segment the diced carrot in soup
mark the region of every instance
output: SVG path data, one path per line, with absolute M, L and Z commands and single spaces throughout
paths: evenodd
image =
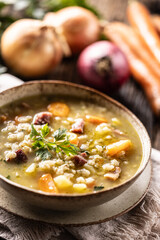
M 68 106 L 64 103 L 58 102 L 53 102 L 55 103 L 51 103 L 50 106 L 49 104 L 47 108 L 49 112 L 50 112 L 54 115 L 52 116 L 67 117 L 68 115 L 70 110 Z
M 54 193 L 58 193 L 58 191 L 56 187 L 52 177 L 51 174 L 47 173 L 49 174 L 45 174 L 40 177 L 42 178 L 40 178 L 38 183 L 39 189 L 45 192 Z
M 79 144 L 79 140 L 77 134 L 73 133 L 70 133 L 68 134 L 69 138 L 69 142 L 72 144 L 78 145 Z
M 90 115 L 86 115 L 86 121 L 94 124 L 106 123 L 107 121 L 107 119 L 101 117 Z
M 128 150 L 131 146 L 132 145 L 131 141 L 127 139 L 128 140 L 121 140 L 117 142 L 111 144 L 106 147 L 107 151 L 106 153 L 111 156 L 118 154 L 119 152 Z

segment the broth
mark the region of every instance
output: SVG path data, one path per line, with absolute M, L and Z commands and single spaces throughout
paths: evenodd
M 45 95 L 47 96 L 37 96 L 26 98 L 3 107 L 0 111 L 0 118 L 1 122 L 0 127 L 0 140 L 1 144 L 0 149 L 0 174 L 17 183 L 40 191 L 44 191 L 54 193 L 84 193 L 97 191 L 112 188 L 124 182 L 133 176 L 136 172 L 140 165 L 142 157 L 142 148 L 140 140 L 137 133 L 131 124 L 122 116 L 105 108 L 92 103 L 83 101 L 79 99 L 54 97 Z

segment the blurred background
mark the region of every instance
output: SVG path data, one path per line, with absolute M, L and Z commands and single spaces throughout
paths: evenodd
M 56 11 L 65 7 L 74 5 L 84 7 L 90 10 L 96 14 L 98 18 L 107 20 L 109 22 L 114 21 L 118 21 L 127 23 L 126 10 L 129 1 L 125 0 L 85 0 L 32 0 L 0 0 L 0 37 L 1 37 L 5 29 L 12 23 L 18 19 L 25 18 L 29 18 L 42 19 L 47 12 L 51 12 Z M 107 94 L 119 101 L 131 110 L 143 123 L 147 129 L 152 141 L 153 146 L 160 149 L 160 129 L 159 118 L 155 116 L 153 112 L 147 99 L 143 89 L 131 75 L 128 82 L 125 83 L 120 89 L 113 93 L 112 91 L 108 91 Z M 63 58 L 62 62 L 48 73 L 44 76 L 37 77 L 32 79 L 57 79 L 79 83 L 83 83 L 77 71 L 77 60 L 79 56 L 77 54 L 68 58 Z M 160 14 L 160 1 L 156 0 L 140 0 L 149 10 L 152 13 Z M 25 81 L 29 81 L 33 78 L 28 78 L 15 74 L 11 69 L 7 67 L 1 56 L 0 63 L 0 74 L 9 73 L 18 77 Z

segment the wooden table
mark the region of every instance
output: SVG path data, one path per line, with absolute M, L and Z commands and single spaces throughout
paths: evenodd
M 133 112 L 134 112 L 137 117 L 141 120 L 147 129 L 152 141 L 152 146 L 160 150 L 160 126 L 159 121 L 154 115 L 150 107 L 147 99 L 142 89 L 138 83 L 131 77 L 128 82 L 128 83 L 124 85 L 116 95 L 112 95 L 112 97 L 118 100 Z M 126 0 L 89 0 L 90 3 L 97 8 L 104 18 L 109 21 L 117 20 L 126 22 L 126 16 L 125 12 L 128 1 Z M 48 79 L 59 79 L 72 82 L 81 83 L 81 81 L 76 70 L 76 63 L 77 57 L 72 57 L 74 58 L 64 59 L 63 61 L 52 73 L 47 76 Z M 160 0 L 140 0 L 147 5 L 152 12 L 156 13 L 160 12 Z

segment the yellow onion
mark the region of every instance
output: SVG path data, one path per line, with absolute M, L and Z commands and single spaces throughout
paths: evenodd
M 55 27 L 57 32 L 63 34 L 68 44 L 71 49 L 72 53 L 77 53 L 84 49 L 85 47 L 98 40 L 100 35 L 100 26 L 98 18 L 90 11 L 81 7 L 75 7 L 68 7 L 60 10 L 55 13 L 47 13 L 44 18 L 44 20 L 46 23 Z
M 5 31 L 2 36 L 1 43 L 1 53 L 3 58 L 8 66 L 16 73 L 22 76 L 27 77 L 37 77 L 45 74 L 52 69 L 61 61 L 62 57 L 62 51 L 61 46 L 57 38 L 57 36 L 52 26 L 45 26 L 44 22 L 38 20 L 28 19 L 22 19 L 15 22 L 8 27 Z

